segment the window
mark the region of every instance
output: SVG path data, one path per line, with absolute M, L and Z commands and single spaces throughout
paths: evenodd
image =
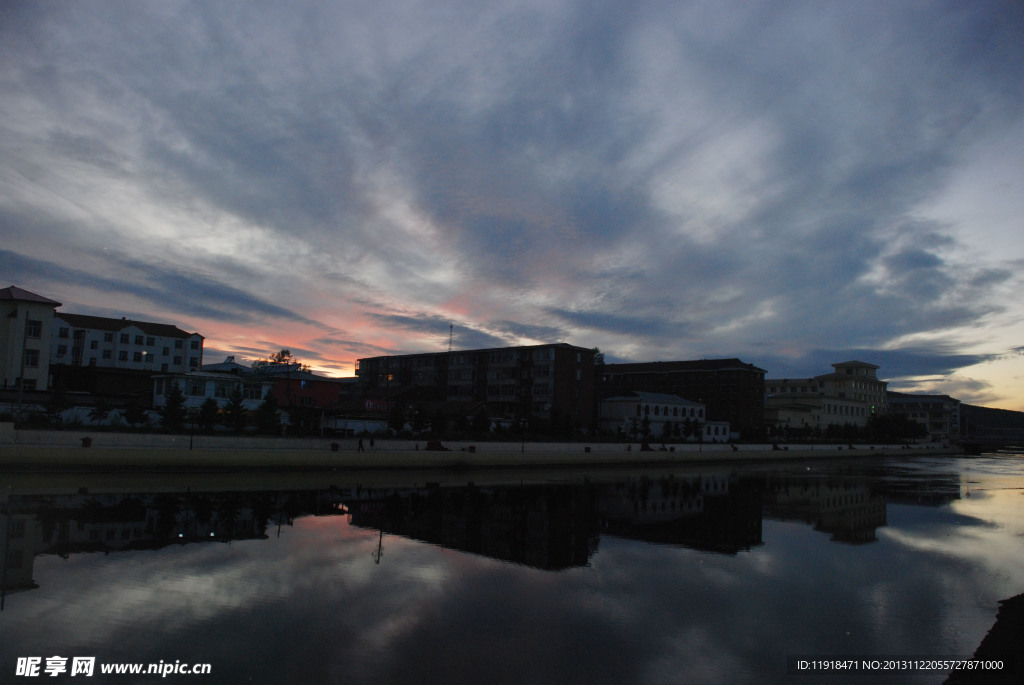
M 69 329 L 66 327 L 62 327 L 60 328 L 59 329 L 59 338 L 65 339 L 69 338 Z
M 175 349 L 182 349 L 183 345 L 183 341 L 179 339 L 177 341 L 176 339 L 174 345 Z
M 21 385 L 22 389 L 29 391 L 35 391 L 37 387 L 37 383 L 36 379 L 22 379 Z
M 98 349 L 98 341 L 94 340 L 93 339 L 90 343 L 89 347 L 92 351 Z
M 194 357 L 190 357 L 189 362 L 189 367 L 193 369 L 195 369 L 199 367 L 199 362 L 198 358 Z
M 191 396 L 203 396 L 205 393 L 205 382 L 197 381 L 190 381 L 188 388 L 188 394 Z
M 37 320 L 26 320 L 26 336 L 30 338 L 40 338 L 42 331 L 42 322 Z
M 102 358 L 105 360 L 110 360 L 112 357 L 112 351 L 108 349 L 102 351 Z
M 66 355 L 67 351 L 67 346 L 65 345 L 59 345 L 57 349 L 57 356 L 62 356 Z
M 155 382 L 155 394 L 159 396 L 164 394 L 164 379 L 157 379 Z
M 121 333 L 119 337 L 119 340 L 121 344 L 128 344 L 130 339 L 129 334 L 125 333 Z
M 149 346 L 153 346 L 155 345 L 155 341 L 154 337 L 147 337 L 146 340 L 146 345 Z
M 118 360 L 121 361 L 127 361 L 128 359 L 128 355 L 127 351 L 121 350 L 120 352 L 119 350 Z
M 173 359 L 173 364 L 176 365 L 181 365 L 182 363 L 182 358 L 179 356 L 175 356 Z
M 37 368 L 39 364 L 39 350 L 29 349 L 24 349 L 24 367 Z
M 113 342 L 113 333 L 111 332 L 105 332 L 103 338 L 104 342 Z
M 167 357 L 165 356 L 169 356 L 170 352 L 168 347 L 163 347 L 162 350 L 162 356 Z
M 142 360 L 142 352 L 138 351 L 137 351 L 133 353 L 133 361 L 136 362 L 141 362 Z
M 139 345 L 143 345 L 144 343 L 144 337 L 141 335 L 136 335 L 134 339 L 134 344 Z
M 192 340 L 190 346 L 192 350 L 196 350 L 200 349 L 200 342 L 197 340 Z

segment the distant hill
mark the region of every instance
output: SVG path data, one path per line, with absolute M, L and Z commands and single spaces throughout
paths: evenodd
M 988 438 L 999 438 L 1017 444 L 1024 444 L 1024 412 L 983 407 L 966 404 L 961 404 L 961 431 L 966 436 L 976 436 Z

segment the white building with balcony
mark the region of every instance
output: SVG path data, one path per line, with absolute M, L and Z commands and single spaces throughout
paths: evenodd
M 765 379 L 765 415 L 767 424 L 793 429 L 824 429 L 831 425 L 865 426 L 872 415 L 885 413 L 887 405 L 887 382 L 877 379 L 878 366 L 864 362 L 851 361 L 833 364 L 834 372 L 809 378 L 781 379 Z
M 187 409 L 199 409 L 207 399 L 213 398 L 222 409 L 237 388 L 242 394 L 242 404 L 246 410 L 255 410 L 271 392 L 274 384 L 272 380 L 244 376 L 223 372 L 196 371 L 176 374 L 158 375 L 153 377 L 153 407 L 160 410 L 166 406 L 167 391 L 172 383 L 177 385 L 182 389 Z
M 729 422 L 706 422 L 706 405 L 688 400 L 676 395 L 638 391 L 630 394 L 607 398 L 601 401 L 599 411 L 601 430 L 608 432 L 620 432 L 628 436 L 640 435 L 646 426 L 651 439 L 657 440 L 662 437 L 689 438 L 698 439 L 708 442 L 725 442 L 730 439 Z

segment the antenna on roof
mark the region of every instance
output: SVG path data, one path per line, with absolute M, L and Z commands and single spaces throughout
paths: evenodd
M 449 335 L 448 350 L 449 354 L 452 350 L 453 336 L 453 322 L 450 321 L 450 328 Z

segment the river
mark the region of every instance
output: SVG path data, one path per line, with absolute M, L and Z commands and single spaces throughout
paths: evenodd
M 789 462 L 652 469 L 417 471 L 412 472 L 0 474 L 0 541 L 5 561 L 0 622 L 0 681 L 88 682 L 331 683 L 689 683 L 944 682 L 949 672 L 796 673 L 798 660 L 834 665 L 839 658 L 970 658 L 995 622 L 1000 601 L 1024 593 L 1024 458 L 1020 454 Z M 161 673 L 146 676 L 103 674 L 101 669 L 154 664 Z

